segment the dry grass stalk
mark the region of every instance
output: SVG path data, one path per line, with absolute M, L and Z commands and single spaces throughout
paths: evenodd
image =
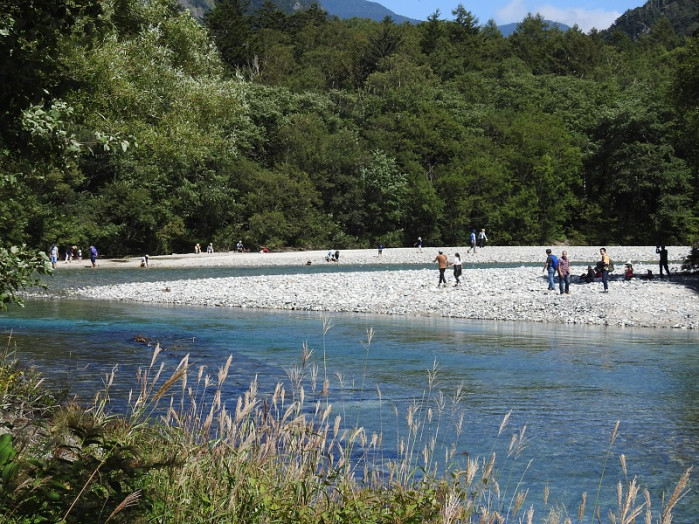
M 187 371 L 187 367 L 177 370 L 159 389 L 153 397 L 152 401 L 157 402 L 161 397 L 165 395 L 172 385 L 180 379 Z
M 579 523 L 580 522 L 582 522 L 585 511 L 586 502 L 587 494 L 586 492 L 583 492 L 581 502 L 578 508 L 578 514 L 577 514 Z
M 525 500 L 528 493 L 528 489 L 524 491 L 518 491 L 516 497 L 515 501 L 511 515 L 513 516 L 517 515 Z
M 645 524 L 652 524 L 652 523 L 651 500 L 649 491 L 646 489 L 644 489 L 644 493 L 645 507 L 646 508 L 645 515 Z
M 139 499 L 141 495 L 141 490 L 138 490 L 126 496 L 122 502 L 118 505 L 105 521 L 106 524 L 114 517 L 119 513 L 125 509 L 133 506 L 137 504 Z
M 692 467 L 689 467 L 681 477 L 672 494 L 663 512 L 661 524 L 671 524 L 672 520 L 672 510 L 674 507 L 684 496 L 688 492 L 689 488 L 688 488 Z
M 503 417 L 503 419 L 499 427 L 498 434 L 498 436 L 500 436 L 505 428 L 512 413 L 512 409 Z
M 440 514 L 443 524 L 449 524 L 459 522 L 461 514 L 461 504 L 460 497 L 451 490 L 447 495 L 445 501 L 440 510 Z
M 530 506 L 530 507 L 526 514 L 526 523 L 529 524 L 533 524 L 534 510 L 533 506 Z
M 617 494 L 619 509 L 619 520 L 620 524 L 632 524 L 643 509 L 643 503 L 639 506 L 633 507 L 637 497 L 639 489 L 635 476 L 628 485 L 628 489 L 624 498 L 623 493 L 623 487 L 620 481 L 618 484 L 617 489 Z

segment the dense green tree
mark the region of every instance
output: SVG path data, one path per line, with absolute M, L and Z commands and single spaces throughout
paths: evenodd
M 395 25 L 390 17 L 386 17 L 374 31 L 370 36 L 367 44 L 362 54 L 360 64 L 362 80 L 366 79 L 370 74 L 378 69 L 381 61 L 395 53 L 401 44 L 402 38 L 399 28 Z
M 454 19 L 453 24 L 450 24 L 450 32 L 454 40 L 461 42 L 465 41 L 470 37 L 478 35 L 480 31 L 479 28 L 479 20 L 473 13 L 465 9 L 463 4 L 459 4 L 452 12 Z
M 173 0 L 35 1 L 29 6 L 10 0 L 0 16 L 0 74 L 4 75 L 0 93 L 0 236 L 9 244 L 47 248 L 49 244 L 99 243 L 101 254 L 156 253 L 189 250 L 193 244 L 212 241 L 223 250 L 241 239 L 248 246 L 346 247 L 377 242 L 411 245 L 419 235 L 429 244 L 464 243 L 471 228 L 486 227 L 495 243 L 544 243 L 559 240 L 586 242 L 690 242 L 698 233 L 699 114 L 697 38 L 678 38 L 663 20 L 637 42 L 620 33 L 604 39 L 602 33 L 552 29 L 541 17 L 526 16 L 513 36 L 504 38 L 492 19 L 483 26 L 461 4 L 453 11 L 454 21 L 440 20 L 438 12 L 421 25 L 329 18 L 319 5 L 303 2 L 301 11 L 263 1 L 219 0 L 201 26 Z
M 394 159 L 390 158 L 382 151 L 373 151 L 370 164 L 361 169 L 361 178 L 364 194 L 362 209 L 369 219 L 367 223 L 368 232 L 373 238 L 388 241 L 400 239 L 400 229 L 403 222 L 405 211 L 405 203 L 408 189 L 407 176 L 399 171 Z
M 672 77 L 673 87 L 671 93 L 673 103 L 679 118 L 682 123 L 681 146 L 686 157 L 692 165 L 696 176 L 699 172 L 699 149 L 697 145 L 699 141 L 699 34 L 688 40 L 687 45 L 678 52 L 677 67 Z M 694 187 L 699 191 L 699 184 Z
M 436 50 L 441 41 L 446 35 L 446 28 L 444 23 L 440 19 L 441 13 L 438 9 L 433 14 L 429 15 L 426 22 L 419 26 L 422 30 L 421 45 L 421 49 L 422 53 L 428 56 Z
M 589 201 L 600 201 L 605 212 L 605 234 L 608 239 L 616 238 L 626 242 L 648 243 L 663 240 L 667 243 L 688 241 L 697 231 L 696 219 L 693 215 L 692 204 L 694 176 L 686 162 L 677 156 L 671 142 L 673 122 L 670 117 L 669 108 L 658 101 L 649 99 L 644 85 L 637 85 L 635 89 L 627 91 L 626 97 L 606 117 L 600 120 L 595 136 L 601 141 L 596 154 L 590 157 L 588 169 L 593 175 L 587 188 Z
M 234 69 L 248 68 L 253 60 L 253 54 L 250 48 L 252 35 L 251 34 L 249 16 L 246 12 L 248 0 L 216 0 L 213 8 L 205 14 L 203 21 L 221 54 L 224 61 Z
M 29 2 L 22 0 L 3 0 L 0 12 L 0 140 L 17 144 L 19 130 L 17 124 L 21 112 L 32 104 L 39 104 L 48 97 L 60 96 L 73 86 L 62 72 L 63 64 L 60 50 L 60 37 L 75 30 L 77 25 L 89 36 L 99 21 L 98 17 L 101 11 L 100 1 L 94 0 L 36 0 Z
M 535 17 L 530 14 L 522 22 L 517 25 L 517 29 L 510 38 L 515 54 L 525 62 L 534 74 L 541 74 L 551 72 L 558 72 L 552 58 L 562 44 L 563 34 L 561 30 L 552 26 L 538 13 Z

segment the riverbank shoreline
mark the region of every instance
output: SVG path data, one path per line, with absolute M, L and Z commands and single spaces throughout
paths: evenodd
M 543 263 L 546 257 L 545 250 L 550 247 L 557 256 L 565 249 L 574 266 L 594 264 L 599 258 L 599 246 L 489 246 L 471 253 L 466 246 L 433 247 L 413 248 L 385 248 L 380 256 L 377 249 L 360 249 L 340 250 L 339 265 L 361 265 L 374 264 L 397 265 L 430 263 L 441 249 L 452 260 L 455 252 L 459 252 L 465 264 L 532 263 Z M 314 264 L 335 264 L 325 260 L 329 250 L 312 250 L 308 251 L 254 252 L 187 253 L 153 256 L 149 256 L 149 266 L 160 268 L 234 267 L 263 267 Z M 640 263 L 654 265 L 653 272 L 657 273 L 657 257 L 654 246 L 613 246 L 606 248 L 620 271 L 624 262 L 631 260 L 635 266 Z M 97 258 L 98 268 L 139 268 L 143 257 L 127 257 L 123 258 Z M 679 270 L 681 263 L 691 250 L 690 246 L 668 246 L 669 257 L 675 270 Z M 57 270 L 77 270 L 91 267 L 89 259 L 67 263 L 59 261 Z
M 570 295 L 547 290 L 544 247 L 489 247 L 470 254 L 462 247 L 385 250 L 380 257 L 375 250 L 348 250 L 340 253 L 340 263 L 324 262 L 327 252 L 241 253 L 178 255 L 151 258 L 151 267 L 257 267 L 326 264 L 330 271 L 301 274 L 279 274 L 131 283 L 87 287 L 70 290 L 68 296 L 107 300 L 158 304 L 361 313 L 412 316 L 432 316 L 472 319 L 654 328 L 699 329 L 699 305 L 696 276 L 678 275 L 679 264 L 670 263 L 675 272 L 671 278 L 623 280 L 624 261 L 631 260 L 637 275 L 645 275 L 649 269 L 657 275 L 654 247 L 613 247 L 607 248 L 617 267 L 611 277 L 609 293 L 603 293 L 601 281 L 585 284 L 577 277 L 599 258 L 598 247 L 555 248 L 556 255 L 565 249 L 572 261 Z M 451 269 L 447 270 L 448 284 L 437 288 L 438 274 L 435 262 L 435 269 L 411 269 L 410 264 L 430 264 L 440 249 L 451 258 L 458 249 L 464 261 L 464 273 L 461 284 L 456 287 Z M 386 271 L 342 271 L 343 266 L 360 266 L 364 264 L 386 264 Z M 518 267 L 475 269 L 474 264 L 523 264 Z M 689 252 L 688 248 L 669 248 L 672 259 L 684 257 Z

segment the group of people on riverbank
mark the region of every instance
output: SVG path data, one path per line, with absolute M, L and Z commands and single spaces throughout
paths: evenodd
M 480 248 L 484 248 L 487 242 L 486 229 L 481 229 L 477 234 L 475 229 L 472 229 L 469 237 L 470 245 L 469 250 L 467 250 L 467 253 L 473 251 L 473 253 L 476 253 L 476 247 Z
M 555 276 L 558 275 L 559 281 L 559 290 L 561 294 L 569 294 L 571 274 L 570 269 L 570 262 L 567 256 L 567 252 L 563 251 L 560 257 L 553 255 L 551 249 L 546 250 L 547 257 L 543 270 L 548 272 L 548 291 L 555 291 Z M 580 275 L 580 281 L 587 283 L 594 282 L 597 278 L 601 278 L 604 293 L 609 293 L 609 275 L 615 269 L 607 251 L 603 246 L 600 250 L 600 259 L 593 268 L 590 264 L 586 272 Z M 656 252 L 659 256 L 659 271 L 660 277 L 664 276 L 663 270 L 669 279 L 670 271 L 668 265 L 668 253 L 664 245 L 656 246 Z M 632 263 L 629 259 L 624 265 L 623 277 L 626 282 L 637 277 L 648 281 L 654 278 L 652 271 L 648 269 L 645 275 L 635 275 Z
M 566 250 L 562 251 L 560 256 L 556 256 L 551 249 L 546 249 L 546 259 L 542 270 L 548 273 L 548 291 L 556 291 L 556 276 L 558 280 L 558 289 L 561 294 L 571 294 L 570 287 L 572 278 L 571 263 Z M 601 279 L 604 294 L 609 292 L 609 275 L 615 269 L 605 247 L 599 248 L 600 259 L 594 267 L 589 264 L 586 271 L 578 277 L 580 282 L 589 283 L 593 282 L 597 279 Z M 455 286 L 459 285 L 463 270 L 463 263 L 459 252 L 454 253 L 454 262 L 450 262 L 448 256 L 440 249 L 433 262 L 438 264 L 439 276 L 438 287 L 447 286 L 445 274 L 448 268 L 452 267 L 454 271 Z M 664 246 L 657 246 L 656 253 L 660 256 L 659 265 L 659 273 L 663 278 L 663 269 L 669 278 L 670 274 L 668 263 L 668 253 Z M 624 265 L 624 280 L 635 278 L 650 280 L 654 278 L 651 269 L 641 276 L 635 276 L 631 260 Z
M 546 252 L 547 257 L 544 266 L 543 270 L 548 272 L 548 291 L 555 291 L 555 276 L 558 275 L 559 279 L 559 286 L 560 294 L 570 294 L 571 266 L 567 255 L 567 251 L 562 251 L 560 258 L 553 254 L 551 249 L 547 249 Z M 599 250 L 602 255 L 602 261 L 606 258 L 605 271 L 603 275 L 604 288 L 606 293 L 608 286 L 607 279 L 609 270 L 609 260 L 604 247 Z
M 478 233 L 476 229 L 472 229 L 469 236 L 469 244 L 470 246 L 466 253 L 472 252 L 475 254 L 477 248 L 485 248 L 488 241 L 485 228 L 482 228 Z M 413 247 L 416 247 L 422 253 L 423 241 L 422 237 L 418 237 Z M 381 256 L 383 249 L 383 245 L 379 243 L 379 256 Z
M 450 263 L 447 255 L 440 250 L 435 258 L 433 262 L 437 262 L 439 270 L 439 278 L 438 287 L 447 285 L 445 274 L 448 267 L 453 267 L 453 273 L 456 281 L 455 286 L 459 285 L 463 270 L 463 264 L 459 253 L 457 251 L 454 255 L 454 261 Z
M 69 245 L 64 252 L 64 263 L 68 264 L 73 262 L 73 260 L 82 261 L 83 257 L 82 249 L 75 245 Z M 59 249 L 56 244 L 52 244 L 49 250 L 49 259 L 53 269 L 56 269 L 58 261 L 60 257 Z M 92 244 L 89 249 L 90 258 L 93 269 L 96 267 L 96 261 L 98 254 L 97 250 Z

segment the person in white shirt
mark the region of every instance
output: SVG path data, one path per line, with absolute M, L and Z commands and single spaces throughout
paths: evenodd
M 454 273 L 454 277 L 456 281 L 455 286 L 458 286 L 460 282 L 460 278 L 462 274 L 462 261 L 458 252 L 454 256 L 454 261 L 452 264 Z
M 487 240 L 487 235 L 486 237 L 485 229 L 481 229 L 479 233 L 478 234 L 478 244 L 480 248 L 484 248 L 486 244 Z

